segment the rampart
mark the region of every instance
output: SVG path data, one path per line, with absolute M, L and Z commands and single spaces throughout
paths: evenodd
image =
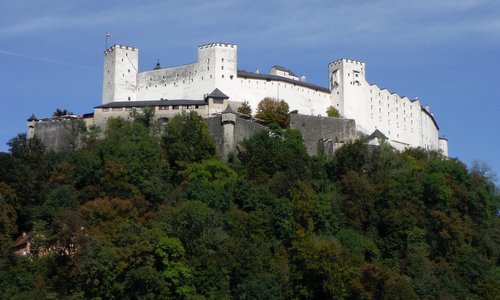
M 77 148 L 81 146 L 80 129 L 80 124 L 81 120 L 69 120 L 54 120 L 37 122 L 36 126 L 34 126 L 34 136 L 41 140 L 47 150 L 58 151 L 65 151 Z
M 324 117 L 310 116 L 298 114 L 290 114 L 289 128 L 299 130 L 304 140 L 307 150 L 310 155 L 314 155 L 319 152 L 323 152 L 326 154 L 331 154 L 335 149 L 335 145 L 341 144 L 347 141 L 355 139 L 361 135 L 356 130 L 356 124 L 354 120 L 348 119 Z M 332 149 L 328 149 L 328 143 L 332 144 Z

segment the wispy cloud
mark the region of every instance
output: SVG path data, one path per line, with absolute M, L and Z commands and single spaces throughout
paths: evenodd
M 9 15 L 16 14 L 16 18 L 7 17 L 0 21 L 0 36 L 8 36 L 49 32 L 71 28 L 85 29 L 110 27 L 130 33 L 158 31 L 166 31 L 170 37 L 194 38 L 198 40 L 213 37 L 224 37 L 244 39 L 249 43 L 266 41 L 270 47 L 291 43 L 309 44 L 318 45 L 339 42 L 354 43 L 360 40 L 365 42 L 380 43 L 419 44 L 423 41 L 436 43 L 462 39 L 466 35 L 492 39 L 500 34 L 500 22 L 497 17 L 500 12 L 500 2 L 492 0 L 443 0 L 439 1 L 431 0 L 409 1 L 390 0 L 372 1 L 328 1 L 324 0 L 294 1 L 279 0 L 266 2 L 245 0 L 239 1 L 220 0 L 216 1 L 204 1 L 194 0 L 187 3 L 182 1 L 111 1 L 107 2 L 95 1 L 86 1 L 85 6 L 77 2 L 66 2 L 61 6 L 55 6 L 62 1 L 51 0 L 52 5 L 46 7 L 38 6 L 36 14 L 30 9 L 27 1 L 24 5 L 18 5 L 8 11 Z M 164 42 L 173 42 L 166 37 Z
M 39 61 L 47 63 L 54 64 L 71 67 L 89 70 L 96 71 L 101 70 L 95 67 L 87 66 L 76 64 L 61 61 L 47 58 L 33 56 L 19 53 L 9 52 L 11 51 L 0 50 L 0 54 L 18 57 L 24 58 L 26 59 Z

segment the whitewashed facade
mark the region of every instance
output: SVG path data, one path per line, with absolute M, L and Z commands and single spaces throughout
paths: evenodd
M 205 99 L 207 95 L 217 88 L 229 97 L 229 101 L 236 104 L 247 100 L 254 111 L 261 100 L 266 97 L 270 97 L 285 100 L 289 105 L 291 110 L 297 110 L 300 114 L 325 116 L 328 106 L 336 107 L 344 118 L 354 119 L 360 131 L 370 134 L 377 129 L 384 134 L 392 145 L 398 149 L 409 147 L 420 147 L 431 150 L 442 150 L 444 155 L 448 154 L 447 140 L 439 138 L 439 128 L 432 113 L 428 107 L 422 107 L 418 99 L 410 99 L 368 83 L 365 74 L 366 70 L 363 62 L 344 59 L 338 60 L 329 64 L 329 87 L 325 88 L 305 82 L 305 77 L 299 77 L 283 67 L 274 66 L 269 74 L 237 70 L 237 45 L 224 43 L 212 43 L 198 47 L 198 59 L 195 63 L 174 67 L 162 68 L 158 65 L 155 69 L 138 73 L 138 49 L 130 46 L 115 45 L 105 51 L 102 105 L 118 101 L 174 100 L 189 99 Z

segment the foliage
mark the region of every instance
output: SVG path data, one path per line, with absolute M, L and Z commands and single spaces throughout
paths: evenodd
M 248 102 L 249 101 L 244 101 L 238 109 L 237 112 L 246 115 L 251 116 L 252 114 L 252 110 Z
M 282 128 L 286 128 L 288 125 L 288 118 L 289 106 L 284 100 L 280 100 L 271 98 L 265 98 L 258 103 L 256 114 L 256 118 L 260 119 L 269 124 L 274 124 L 272 123 L 278 124 Z
M 66 109 L 61 109 L 57 108 L 52 115 L 54 117 L 60 117 L 68 115 L 71 115 L 74 114 Z
M 203 120 L 196 112 L 192 111 L 188 113 L 183 112 L 183 113 L 172 118 L 167 124 L 165 129 L 165 133 L 163 137 L 163 144 L 169 161 L 171 165 L 178 166 L 184 162 L 188 163 L 200 161 L 212 157 L 215 153 L 215 143 L 208 134 L 207 124 Z
M 338 118 L 340 117 L 340 113 L 339 112 L 335 107 L 331 106 L 329 106 L 326 111 L 328 117 L 333 117 Z
M 110 119 L 105 133 L 85 131 L 85 145 L 67 152 L 46 152 L 39 140 L 18 135 L 9 142 L 10 153 L 0 153 L 0 293 L 6 299 L 333 299 L 492 299 L 498 298 L 500 282 L 500 197 L 489 168 L 478 162 L 470 169 L 459 161 L 444 158 L 438 153 L 415 149 L 398 152 L 383 144 L 378 148 L 369 147 L 361 140 L 346 143 L 331 157 L 309 157 L 299 131 L 278 129 L 261 132 L 241 143 L 238 157 L 229 164 L 214 157 L 214 142 L 209 138 L 206 123 L 195 113 L 184 114 L 171 119 L 163 130 L 157 130 L 148 111 L 133 115 L 132 120 Z M 31 255 L 23 257 L 13 255 L 12 244 L 26 231 L 32 242 Z

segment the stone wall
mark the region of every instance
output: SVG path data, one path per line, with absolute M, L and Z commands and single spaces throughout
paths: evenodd
M 299 130 L 303 137 L 307 150 L 310 155 L 315 155 L 319 152 L 330 155 L 345 142 L 356 138 L 360 135 L 356 130 L 356 125 L 354 120 L 334 118 L 310 116 L 295 114 L 291 114 L 289 128 Z M 216 152 L 219 157 L 226 158 L 231 151 L 236 150 L 237 145 L 246 139 L 250 138 L 262 130 L 268 130 L 267 127 L 255 121 L 235 116 L 235 114 L 229 113 L 233 118 L 224 118 L 231 121 L 223 123 L 223 115 L 217 115 L 204 119 L 207 122 L 209 135 L 215 140 Z M 79 123 L 82 120 L 56 120 L 50 121 L 37 122 L 34 127 L 34 136 L 41 140 L 48 150 L 68 150 L 80 147 Z
M 307 150 L 310 155 L 318 154 L 318 151 L 330 154 L 334 149 L 324 149 L 324 145 L 329 143 L 336 148 L 335 144 L 341 144 L 344 142 L 355 139 L 361 135 L 356 130 L 356 124 L 354 120 L 350 119 L 311 116 L 296 114 L 290 114 L 289 128 L 299 130 L 303 137 Z
M 37 122 L 34 128 L 34 136 L 42 141 L 47 150 L 58 151 L 64 151 L 73 149 L 79 147 L 81 143 L 80 138 L 80 132 L 79 122 L 84 122 L 80 120 L 56 120 L 52 121 Z
M 223 124 L 221 115 L 216 116 L 205 119 L 208 125 L 208 130 L 211 137 L 215 140 L 216 148 L 216 153 L 221 157 L 225 158 L 226 155 L 232 151 L 236 150 L 236 146 L 244 140 L 250 138 L 260 131 L 263 130 L 268 130 L 267 127 L 256 122 L 247 119 L 236 117 L 234 123 L 232 122 Z

